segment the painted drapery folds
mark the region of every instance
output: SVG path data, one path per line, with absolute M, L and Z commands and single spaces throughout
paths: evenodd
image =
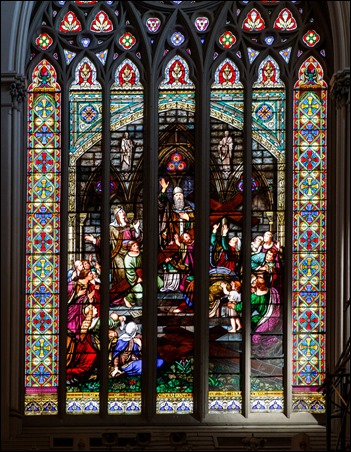
M 164 79 L 160 85 L 159 96 L 159 188 L 158 197 L 159 227 L 158 264 L 157 286 L 158 290 L 157 339 L 157 351 L 164 361 L 164 365 L 157 370 L 157 413 L 193 413 L 194 371 L 194 327 L 195 233 L 195 216 L 194 193 L 195 187 L 194 134 L 195 87 L 189 76 L 189 67 L 185 60 L 179 56 L 174 56 L 166 66 Z
M 26 240 L 25 415 L 58 414 L 60 399 L 67 415 L 141 415 L 146 408 L 142 402 L 148 393 L 155 414 L 197 414 L 195 400 L 205 399 L 208 413 L 288 412 L 294 411 L 323 412 L 325 408 L 320 388 L 325 376 L 326 128 L 327 76 L 323 70 L 329 50 L 322 37 L 323 21 L 307 2 L 254 2 L 155 2 L 37 2 L 32 19 L 30 46 L 28 53 L 28 119 Z M 208 163 L 207 192 L 199 194 L 201 158 Z M 200 246 L 209 248 L 206 279 L 196 253 Z M 208 384 L 202 394 L 195 378 L 198 369 L 206 373 Z M 152 205 L 157 223 L 147 228 L 145 206 Z M 196 290 L 202 280 L 208 281 L 207 296 L 201 299 Z M 200 324 L 196 317 L 205 308 L 207 321 Z M 151 183 L 150 174 L 154 174 L 154 188 L 146 190 L 145 181 Z M 154 365 L 154 379 L 142 377 Z M 200 108 L 200 99 L 208 99 L 208 110 Z M 154 329 L 145 326 L 152 315 Z M 207 146 L 199 150 L 198 136 Z M 205 336 L 209 341 L 199 346 Z

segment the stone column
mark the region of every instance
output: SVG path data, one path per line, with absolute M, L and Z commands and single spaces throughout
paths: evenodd
M 24 104 L 26 90 L 24 78 L 14 71 L 1 74 L 1 81 L 1 252 L 1 350 L 2 356 L 1 375 L 2 387 L 7 389 L 2 392 L 1 414 L 2 424 L 2 437 L 20 432 L 23 395 L 17 388 L 24 387 L 24 355 L 23 351 L 25 282 L 25 256 L 23 252 L 25 240 L 25 181 L 26 145 L 23 135 L 24 126 L 23 122 Z
M 328 261 L 328 293 L 327 332 L 329 355 L 332 359 L 328 362 L 330 374 L 338 376 L 330 381 L 337 386 L 331 392 L 331 396 L 336 406 L 342 407 L 346 411 L 345 401 L 348 396 L 347 391 L 350 391 L 350 384 L 343 386 L 344 378 L 341 373 L 350 372 L 350 350 L 345 346 L 350 337 L 350 249 L 350 113 L 350 69 L 346 68 L 335 73 L 331 80 L 330 95 L 336 106 L 335 125 L 333 132 L 333 147 L 329 147 L 328 172 L 329 198 L 336 201 L 332 203 L 327 201 L 328 205 L 328 220 L 327 255 L 331 257 Z M 338 416 L 328 420 L 327 433 L 328 445 L 330 442 L 330 431 L 340 432 L 341 441 L 350 436 L 350 414 L 344 419 Z M 343 448 L 344 444 L 339 442 L 339 447 Z
M 329 319 L 335 319 L 334 331 L 335 345 L 335 357 L 340 356 L 344 349 L 347 340 L 350 336 L 350 327 L 349 323 L 350 309 L 346 307 L 350 300 L 350 201 L 350 81 L 350 69 L 346 68 L 335 73 L 330 81 L 330 95 L 336 107 L 335 126 L 333 130 L 334 137 L 329 137 L 329 144 L 333 140 L 334 149 L 329 147 L 328 154 L 328 173 L 330 179 L 328 192 L 329 196 L 335 193 L 335 205 L 329 204 L 327 199 L 328 217 L 327 221 L 331 228 L 327 227 L 329 232 L 327 244 L 327 252 L 335 259 L 329 272 L 331 282 L 327 288 L 329 295 Z

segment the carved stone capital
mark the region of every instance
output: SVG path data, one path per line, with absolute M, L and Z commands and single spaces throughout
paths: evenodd
M 25 81 L 21 79 L 19 79 L 11 83 L 10 88 L 10 93 L 12 100 L 13 103 L 21 103 L 24 101 L 26 94 L 26 88 Z
M 333 76 L 330 83 L 331 88 L 330 93 L 331 97 L 336 101 L 337 108 L 341 108 L 345 106 L 349 107 L 350 103 L 350 70 L 351 69 L 347 68 L 343 70 L 336 72 Z

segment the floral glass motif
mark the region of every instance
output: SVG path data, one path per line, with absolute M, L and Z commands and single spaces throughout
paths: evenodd
M 213 83 L 212 88 L 218 88 L 231 87 L 242 88 L 242 84 L 239 80 L 239 71 L 237 67 L 234 62 L 227 58 L 219 65 L 216 71 L 214 85 Z
M 83 121 L 87 123 L 90 123 L 95 120 L 98 114 L 98 112 L 94 106 L 92 105 L 87 105 L 81 110 L 80 114 Z
M 83 37 L 81 40 L 81 42 L 84 48 L 85 46 L 85 48 L 89 47 L 91 41 L 90 38 L 86 37 Z
M 170 38 L 171 41 L 174 46 L 179 46 L 184 43 L 185 38 L 184 36 L 181 32 L 177 31 L 173 33 Z
M 219 43 L 226 49 L 228 49 L 232 47 L 234 45 L 236 41 L 236 38 L 231 31 L 227 31 L 221 35 L 219 39 Z
M 119 38 L 119 42 L 122 47 L 127 50 L 132 48 L 135 44 L 136 43 L 136 39 L 130 32 L 126 32 Z
M 113 31 L 113 26 L 112 22 L 108 16 L 104 11 L 99 11 L 95 16 L 95 17 L 92 22 L 90 28 L 91 31 L 97 33 L 101 33 Z
M 140 78 L 138 69 L 132 61 L 126 58 L 117 68 L 115 78 L 115 83 L 116 87 L 125 88 L 141 87 L 139 78 Z
M 76 55 L 76 53 L 71 51 L 69 51 L 65 49 L 64 50 L 64 54 L 67 66 L 68 65 L 69 65 Z
M 276 88 L 284 86 L 280 78 L 280 72 L 279 67 L 275 60 L 268 56 L 268 57 L 263 60 L 260 64 L 258 71 L 258 78 L 257 82 L 255 82 L 253 86 L 256 88 L 270 87 L 274 87 Z
M 92 62 L 85 56 L 77 66 L 75 73 L 75 81 L 70 88 L 80 88 L 101 89 L 101 85 L 97 82 L 96 77 L 96 69 Z
M 274 28 L 283 31 L 292 31 L 297 29 L 297 24 L 296 20 L 289 9 L 285 8 L 279 13 L 279 14 L 277 18 L 274 23 Z
M 105 50 L 101 52 L 96 54 L 96 55 L 102 64 L 105 65 L 107 57 L 108 51 L 109 50 Z
M 206 17 L 197 17 L 194 22 L 196 29 L 200 32 L 204 32 L 208 28 L 209 24 L 210 23 L 208 18 Z
M 266 36 L 265 39 L 266 44 L 268 45 L 272 45 L 274 42 L 275 38 L 272 36 Z
M 160 89 L 169 88 L 181 88 L 194 87 L 193 83 L 189 80 L 189 71 L 188 66 L 185 60 L 181 57 L 177 55 L 172 59 L 168 63 L 166 67 L 165 74 L 165 79 L 160 85 Z
M 173 154 L 172 154 L 170 158 L 170 160 L 167 164 L 167 171 L 172 171 L 170 172 L 178 171 L 182 171 L 186 169 L 187 165 L 181 153 L 177 152 Z
M 264 29 L 265 27 L 265 23 L 261 15 L 257 9 L 253 8 L 247 15 L 243 22 L 242 27 L 245 31 L 260 31 Z
M 279 53 L 282 57 L 286 63 L 288 63 L 290 58 L 291 53 L 291 49 L 292 49 L 290 46 L 289 48 L 279 51 Z
M 53 40 L 50 35 L 49 35 L 46 33 L 41 33 L 37 38 L 35 42 L 36 44 L 44 50 L 46 50 L 53 44 Z
M 247 49 L 249 61 L 251 65 L 252 63 L 256 58 L 259 54 L 260 52 L 253 49 L 249 47 Z
M 93 74 L 92 69 L 88 62 L 84 62 L 86 63 L 82 64 L 80 70 L 79 68 L 78 76 L 79 78 L 78 85 L 86 87 L 86 86 L 93 85 Z
M 263 104 L 262 104 L 255 110 L 255 114 L 264 122 L 268 121 L 272 118 L 274 113 L 270 105 L 269 105 L 265 103 Z
M 151 18 L 148 18 L 146 22 L 146 25 L 149 31 L 149 32 L 156 33 L 160 27 L 161 23 L 161 21 L 159 18 L 155 17 Z
M 309 47 L 313 47 L 320 41 L 320 37 L 318 33 L 314 30 L 309 30 L 303 37 L 303 42 Z
M 72 33 L 72 32 L 76 33 L 82 30 L 82 27 L 80 22 L 76 16 L 74 12 L 70 11 L 66 13 L 66 14 L 62 20 L 59 27 L 59 30 L 64 33 Z

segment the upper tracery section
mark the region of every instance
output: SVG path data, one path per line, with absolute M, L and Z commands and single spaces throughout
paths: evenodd
M 156 67 L 161 71 L 165 60 L 176 53 L 189 55 L 191 59 L 196 59 L 216 70 L 218 63 L 228 58 L 238 66 L 245 65 L 248 72 L 257 71 L 260 64 L 269 54 L 283 70 L 284 64 L 290 68 L 311 55 L 322 60 L 333 55 L 328 51 L 329 41 L 323 38 L 323 18 L 318 10 L 313 9 L 310 2 L 292 1 L 156 1 L 131 1 L 127 2 L 109 1 L 46 1 L 36 3 L 33 15 L 29 60 L 46 58 L 60 67 L 71 76 L 77 63 L 77 55 L 84 53 L 102 74 L 114 71 L 126 57 L 140 69 L 141 80 L 146 76 L 142 68 Z M 216 19 L 222 17 L 220 27 Z

